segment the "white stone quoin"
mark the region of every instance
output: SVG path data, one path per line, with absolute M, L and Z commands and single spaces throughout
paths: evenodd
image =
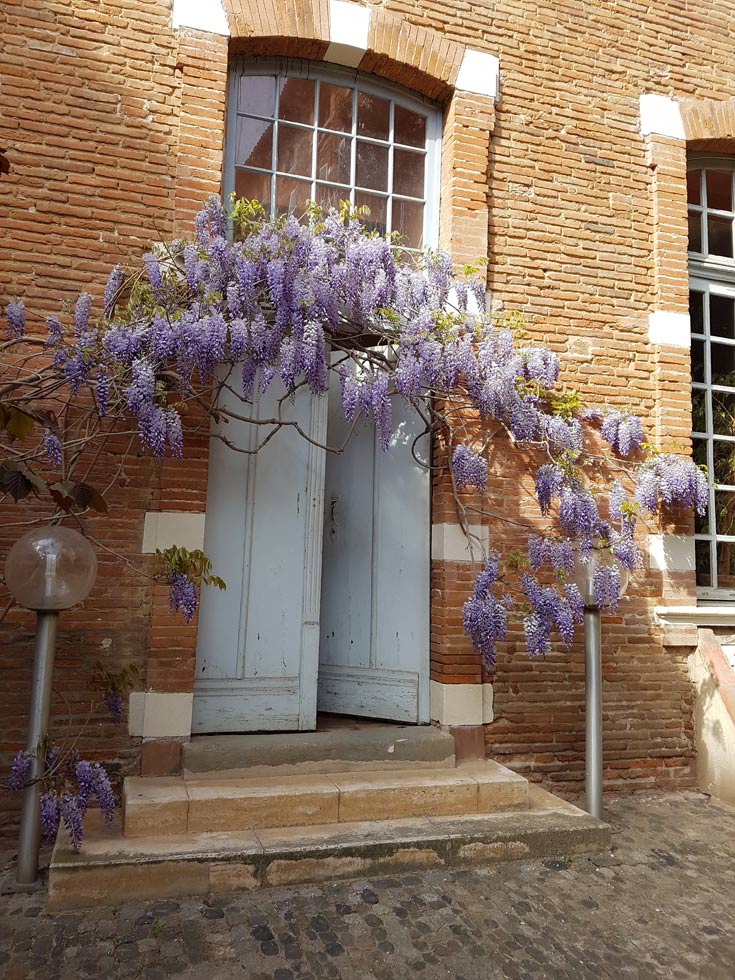
M 669 97 L 655 94 L 642 94 L 640 98 L 640 124 L 641 136 L 658 135 L 670 138 L 684 140 L 685 134 L 679 103 Z
M 649 562 L 651 568 L 658 571 L 678 572 L 683 571 L 693 571 L 695 567 L 695 552 L 693 536 L 668 534 L 650 534 L 648 538 Z
M 163 511 L 161 512 L 149 512 L 145 514 L 143 541 L 141 550 L 143 554 L 153 554 L 157 550 L 163 550 L 174 546 L 183 547 L 190 551 L 203 549 L 204 539 L 205 513 L 187 512 Z
M 370 9 L 360 4 L 338 0 L 330 0 L 330 43 L 325 54 L 325 61 L 350 67 L 358 67 L 367 50 L 370 20 Z
M 456 89 L 489 97 L 494 99 L 498 96 L 499 73 L 499 59 L 495 56 L 488 53 L 471 49 L 467 49 L 464 54 L 456 82 Z
M 457 524 L 441 523 L 432 525 L 431 556 L 433 560 L 457 562 L 483 562 L 486 554 L 489 540 L 489 531 L 487 527 L 479 525 L 469 525 L 470 540 L 465 534 L 461 526 Z
M 146 739 L 159 738 L 188 738 L 191 733 L 193 694 L 188 693 L 144 691 L 146 692 L 131 692 L 129 700 L 129 734 Z
M 225 11 L 221 0 L 174 0 L 172 14 L 172 25 L 173 29 L 187 28 L 225 36 L 231 35 Z
M 691 324 L 689 314 L 659 310 L 649 314 L 648 333 L 649 343 L 667 346 L 679 347 L 688 349 L 690 345 Z

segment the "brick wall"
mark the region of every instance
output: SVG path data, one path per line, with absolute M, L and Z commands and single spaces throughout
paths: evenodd
M 735 99 L 728 30 L 731 3 L 711 2 L 704 13 L 675 2 L 543 3 L 505 0 L 458 5 L 448 0 L 393 0 L 375 5 L 365 68 L 438 99 L 445 107 L 442 238 L 465 259 L 489 251 L 488 283 L 495 303 L 525 312 L 530 335 L 546 341 L 564 357 L 565 382 L 610 403 L 636 407 L 662 440 L 684 437 L 689 413 L 685 356 L 649 346 L 646 323 L 660 292 L 659 218 L 667 212 L 655 195 L 666 174 L 654 174 L 638 125 L 638 95 L 649 91 L 688 101 Z M 220 182 L 227 40 L 171 28 L 168 0 L 5 1 L 0 11 L 2 98 L 0 146 L 7 146 L 13 172 L 0 183 L 0 297 L 24 293 L 29 307 L 50 312 L 91 284 L 99 293 L 111 263 L 136 257 L 145 245 L 186 226 L 201 199 Z M 613 784 L 686 785 L 691 781 L 691 696 L 685 670 L 686 647 L 665 647 L 650 620 L 656 602 L 691 600 L 693 580 L 649 571 L 639 579 L 622 612 L 605 625 L 606 776 Z M 147 662 L 146 683 L 160 690 L 183 690 L 191 684 L 195 632 L 165 617 L 165 596 L 101 551 L 101 580 L 87 604 L 62 620 L 57 681 L 79 727 L 90 696 L 84 687 L 88 666 L 103 652 L 111 663 Z M 572 791 L 582 778 L 582 651 L 554 652 L 543 662 L 529 663 L 515 634 L 499 658 L 495 687 L 495 720 L 487 730 L 489 751 L 518 768 Z M 113 516 L 97 521 L 93 531 L 103 544 L 138 560 L 146 510 L 203 508 L 206 473 L 205 445 L 199 443 L 176 471 L 139 458 L 113 493 Z M 232 51 L 322 57 L 328 42 L 328 4 L 277 5 L 263 18 L 260 4 L 234 0 L 227 5 L 233 28 Z M 461 632 L 460 607 L 471 581 L 466 566 L 437 561 L 432 578 L 434 676 L 445 681 L 480 681 L 481 673 Z M 3 624 L 0 751 L 6 757 L 22 743 L 30 662 L 28 616 L 12 613 Z M 453 94 L 464 45 L 499 56 L 502 75 L 498 102 Z M 136 765 L 137 746 L 97 714 L 83 736 L 83 747 L 123 769 Z M 19 535 L 26 510 L 11 507 L 0 535 L 0 554 Z M 518 498 L 518 479 L 500 470 L 491 490 L 500 500 Z M 456 520 L 445 491 L 437 487 L 433 519 Z M 692 139 L 709 141 L 722 132 L 708 127 L 709 109 Z M 684 259 L 675 235 L 665 246 L 681 274 Z

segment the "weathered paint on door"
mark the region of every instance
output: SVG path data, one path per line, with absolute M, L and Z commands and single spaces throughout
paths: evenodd
M 311 729 L 315 728 L 324 475 L 324 452 L 286 426 L 255 457 L 235 452 L 213 437 L 211 442 L 204 550 L 227 585 L 226 592 L 205 588 L 202 593 L 194 693 L 193 733 Z M 325 442 L 327 398 L 313 398 L 303 388 L 294 399 L 283 401 L 282 417 L 297 421 L 312 438 Z M 220 429 L 237 446 L 252 450 L 266 435 L 269 427 L 231 421 Z M 285 392 L 276 381 L 253 407 L 253 415 L 263 418 L 278 415 L 278 398 Z M 232 410 L 243 415 L 243 404 L 232 397 Z
M 394 433 L 389 451 L 381 451 L 373 425 L 358 424 L 343 455 L 327 455 L 318 698 L 319 710 L 417 723 L 429 721 L 429 615 L 430 577 L 429 474 L 412 456 L 412 445 L 424 426 L 415 411 L 398 399 L 393 399 Z M 329 391 L 329 445 L 341 445 L 349 427 L 343 416 L 339 388 L 334 384 Z M 428 439 L 422 438 L 414 449 L 419 457 L 428 453 Z

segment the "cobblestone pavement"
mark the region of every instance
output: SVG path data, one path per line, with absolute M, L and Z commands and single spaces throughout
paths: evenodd
M 127 904 L 118 909 L 46 915 L 42 894 L 0 898 L 0 977 L 4 980 L 75 978 L 125 978 L 199 980 L 363 980 L 402 980 L 413 977 L 473 980 L 544 978 L 646 978 L 732 980 L 735 976 L 735 810 L 694 794 L 615 799 L 605 814 L 614 826 L 614 853 L 570 862 L 516 863 L 475 870 L 435 871 L 386 879 L 273 889 L 219 897 L 204 904 L 201 899 Z

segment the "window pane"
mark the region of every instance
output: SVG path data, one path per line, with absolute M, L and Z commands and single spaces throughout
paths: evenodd
M 715 491 L 715 498 L 716 531 L 718 535 L 725 535 L 730 536 L 735 535 L 735 491 Z
M 388 203 L 387 198 L 361 192 L 356 192 L 355 197 L 355 207 L 361 207 L 365 206 L 370 209 L 370 214 L 363 219 L 365 226 L 368 231 L 376 231 L 383 236 L 387 231 L 387 207 Z
M 708 239 L 708 253 L 725 257 L 733 257 L 732 229 L 732 219 L 709 215 L 707 217 Z
M 423 220 L 424 206 L 420 203 L 394 199 L 392 205 L 392 231 L 397 231 L 403 236 L 402 245 L 411 248 L 423 248 Z
M 700 439 L 693 439 L 693 455 L 692 457 L 696 465 L 701 466 L 707 466 L 707 444 L 706 440 Z
M 388 148 L 379 145 L 358 141 L 357 148 L 356 171 L 356 184 L 362 187 L 379 190 L 387 190 L 388 182 Z
M 275 104 L 276 82 L 275 76 L 243 76 L 240 80 L 238 92 L 238 111 L 272 117 L 275 113 Z
M 688 204 L 701 205 L 701 170 L 692 170 L 687 173 L 687 200 Z
M 350 190 L 349 186 L 337 186 L 317 184 L 316 193 L 316 202 L 325 210 L 332 208 L 338 208 L 342 201 L 350 202 Z
M 239 169 L 235 170 L 235 193 L 237 198 L 255 199 L 261 202 L 268 216 L 270 215 L 271 199 L 271 175 Z
M 711 369 L 711 383 L 735 388 L 735 347 L 728 345 L 713 342 L 710 347 Z
M 713 443 L 714 471 L 714 475 L 710 474 L 710 478 L 713 478 L 715 483 L 727 485 L 735 485 L 735 443 L 727 441 L 720 441 L 715 439 Z
M 390 101 L 362 92 L 358 92 L 357 97 L 358 114 L 357 119 L 357 131 L 359 135 L 385 140 L 389 140 L 390 128 Z
M 735 340 L 734 301 L 727 297 L 710 294 L 709 310 L 710 314 L 710 335 L 714 337 L 721 337 Z
M 717 587 L 725 589 L 735 589 L 735 544 L 722 542 L 717 544 Z
M 298 128 L 280 123 L 278 131 L 277 169 L 282 172 L 310 176 L 312 172 L 312 154 L 313 130 Z
M 236 151 L 235 166 L 251 166 L 263 168 L 268 170 L 272 169 L 272 148 L 274 123 L 245 117 L 237 117 Z
M 705 352 L 704 341 L 693 339 L 691 343 L 691 363 L 692 381 L 697 382 L 704 383 L 705 379 L 705 370 L 704 366 Z
M 701 253 L 702 249 L 702 234 L 701 230 L 702 218 L 702 212 L 689 212 L 688 217 L 688 251 Z
M 276 181 L 276 214 L 280 215 L 286 213 L 295 212 L 297 216 L 301 216 L 305 210 L 308 202 L 311 197 L 311 182 L 298 180 L 292 178 L 278 177 Z
M 396 104 L 394 110 L 394 142 L 416 147 L 425 147 L 426 141 L 426 117 Z
M 351 146 L 352 140 L 348 137 L 319 133 L 317 139 L 317 177 L 322 180 L 345 184 L 349 184 L 351 167 Z
M 393 192 L 400 194 L 420 198 L 424 197 L 424 168 L 425 158 L 423 154 L 415 153 L 410 151 L 395 149 L 394 154 L 393 183 Z
M 735 394 L 728 393 L 717 391 L 712 391 L 713 432 L 718 435 L 735 436 Z M 735 445 L 733 449 L 735 452 Z
M 695 541 L 695 548 L 696 572 L 696 585 L 702 587 L 712 587 L 711 574 L 711 567 L 710 544 L 708 541 Z
M 353 90 L 321 82 L 319 98 L 319 113 L 318 118 L 320 127 L 349 133 L 352 129 L 352 118 Z
M 706 170 L 706 179 L 707 208 L 717 210 L 732 211 L 732 174 L 728 171 Z
M 704 515 L 700 515 L 695 512 L 695 534 L 714 534 L 714 529 L 710 527 L 709 507 Z
M 295 78 L 281 79 L 278 114 L 280 119 L 313 125 L 314 119 L 315 83 L 310 80 Z
M 693 333 L 697 333 L 704 334 L 704 319 L 703 310 L 704 294 L 700 292 L 690 291 L 689 296 L 689 305 L 691 321 L 691 329 Z
M 692 430 L 698 432 L 707 432 L 706 413 L 706 393 L 704 389 L 692 389 Z

